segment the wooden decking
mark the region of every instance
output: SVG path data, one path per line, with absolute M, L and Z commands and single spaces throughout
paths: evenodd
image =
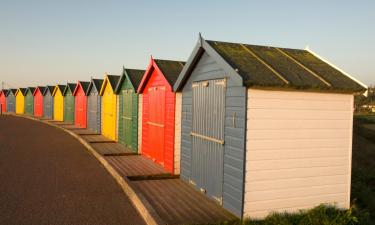
M 77 129 L 75 130 L 71 130 L 75 133 L 81 135 L 100 135 L 88 129 Z
M 142 155 L 137 155 L 122 145 L 99 134 L 93 134 L 90 130 L 75 128 L 73 124 L 53 121 L 51 123 L 59 125 L 77 134 L 90 144 L 98 153 L 102 155 L 125 180 L 131 185 L 138 195 L 142 195 L 142 201 L 147 201 L 163 221 L 169 224 L 202 224 L 221 223 L 236 220 L 236 217 L 224 209 L 216 202 L 210 199 L 198 191 L 188 184 L 182 181 L 168 172 L 160 165 Z
M 157 164 L 143 156 L 139 155 L 129 155 L 127 156 L 107 156 L 106 159 L 123 177 L 136 176 L 146 176 L 159 175 L 163 174 L 166 175 L 170 173 L 166 172 L 162 166 Z
M 90 143 L 114 143 L 116 142 L 107 138 L 102 135 L 98 134 L 93 134 L 95 135 L 82 135 L 81 137 Z
M 147 200 L 153 207 L 161 218 L 168 224 L 204 224 L 217 223 L 225 221 L 231 221 L 236 218 L 218 205 L 218 204 L 204 196 L 204 195 L 195 190 L 187 184 L 178 179 L 168 179 L 166 180 L 155 180 L 135 181 L 131 181 L 131 185 L 138 191 L 144 195 Z
M 90 145 L 100 154 L 106 156 L 116 156 L 127 155 L 131 155 L 136 154 L 131 151 L 131 150 L 124 147 L 121 144 L 109 142 L 110 143 L 95 143 L 90 143 Z

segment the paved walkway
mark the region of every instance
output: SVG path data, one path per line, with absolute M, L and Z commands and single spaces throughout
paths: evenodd
M 23 118 L 3 115 L 0 119 L 0 224 L 16 225 L 32 224 L 39 225 L 50 224 L 57 225 L 64 224 L 68 225 L 75 224 L 99 225 L 122 224 L 141 225 L 145 223 L 114 180 L 94 157 L 89 154 L 80 143 L 66 132 L 42 123 Z

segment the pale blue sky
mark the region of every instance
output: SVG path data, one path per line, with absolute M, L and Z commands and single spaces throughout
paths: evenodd
M 122 67 L 146 69 L 151 53 L 155 58 L 187 60 L 197 40 L 200 31 L 205 39 L 296 48 L 305 48 L 306 44 L 313 50 L 350 74 L 367 84 L 375 84 L 375 1 L 273 1 L 181 1 L 175 0 L 141 1 L 36 1 L 0 0 L 0 80 L 14 87 L 52 84 L 89 80 L 91 75 L 102 79 L 104 72 L 119 74 Z

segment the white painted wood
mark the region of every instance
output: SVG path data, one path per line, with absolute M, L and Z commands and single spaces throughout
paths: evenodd
M 175 114 L 175 128 L 174 153 L 174 173 L 176 174 L 180 174 L 180 167 L 181 147 L 181 124 L 182 104 L 182 93 L 178 92 L 176 94 Z
M 142 150 L 142 116 L 143 96 L 142 94 L 138 94 L 138 153 L 141 154 Z
M 299 209 L 310 208 L 323 203 L 331 203 L 343 208 L 348 208 L 350 203 L 351 151 L 352 139 L 353 96 L 348 94 L 340 94 L 286 91 L 276 91 L 252 89 L 248 89 L 246 149 L 246 163 L 244 209 L 244 217 L 262 218 L 274 211 L 282 212 L 286 211 L 293 212 Z

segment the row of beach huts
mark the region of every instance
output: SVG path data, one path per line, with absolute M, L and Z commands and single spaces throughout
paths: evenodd
M 366 92 L 367 87 L 310 50 L 293 49 L 204 40 L 201 36 L 187 62 L 157 59 L 151 58 L 146 70 L 124 68 L 121 75 L 104 74 L 104 78 L 52 86 L 43 86 L 3 90 L 0 93 L 1 108 L 3 112 L 32 115 L 38 117 L 73 123 L 80 128 L 87 128 L 119 143 L 128 148 L 153 160 L 172 174 L 180 174 L 180 178 L 239 217 L 263 217 L 273 211 L 292 211 L 312 207 L 321 203 L 332 203 L 341 208 L 349 208 L 350 202 L 353 108 L 353 95 Z

